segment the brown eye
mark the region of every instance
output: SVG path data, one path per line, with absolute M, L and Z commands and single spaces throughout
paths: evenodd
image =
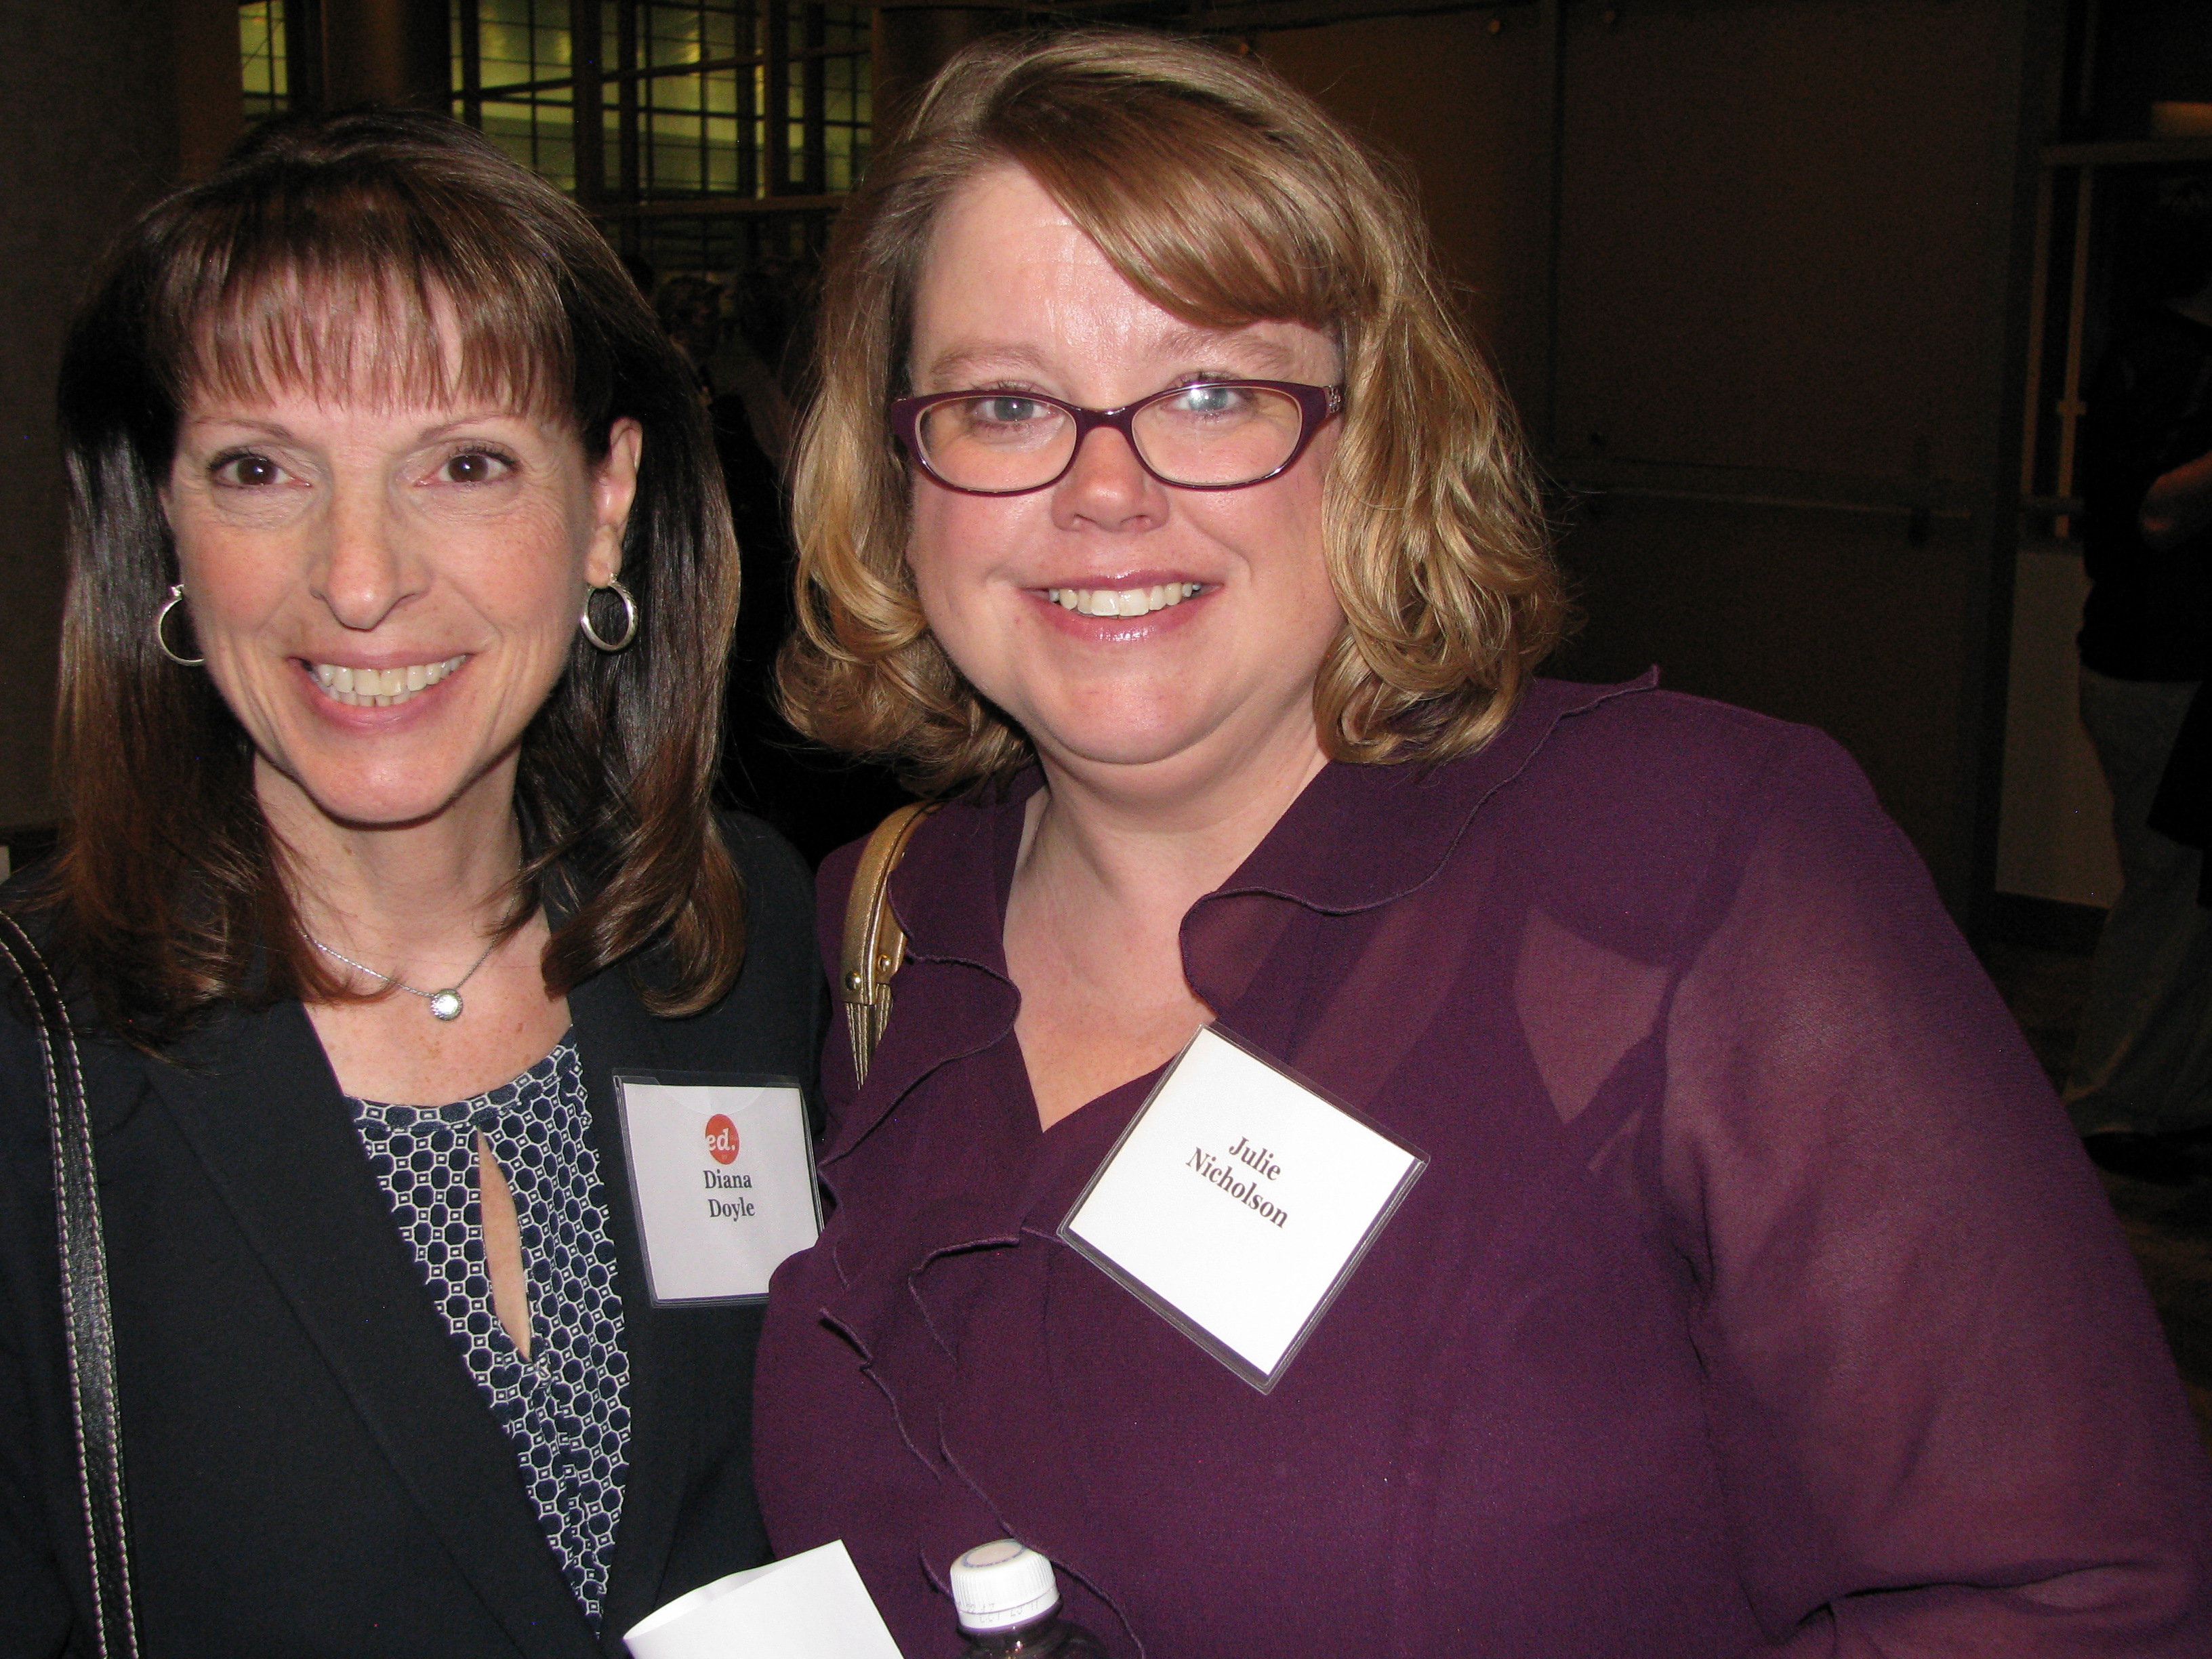
M 220 481 L 246 488 L 263 488 L 276 484 L 283 475 L 274 462 L 263 456 L 250 453 L 234 457 L 219 464 L 216 471 Z
M 486 452 L 466 452 L 453 456 L 447 462 L 443 470 L 447 481 L 464 484 L 488 483 L 498 477 L 506 465 L 502 459 Z

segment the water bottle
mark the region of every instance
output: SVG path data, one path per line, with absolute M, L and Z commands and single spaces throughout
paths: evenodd
M 972 1548 L 952 1565 L 949 1578 L 962 1629 L 970 1638 L 967 1659 L 1002 1659 L 1002 1656 L 1054 1656 L 1055 1659 L 1107 1659 L 1103 1644 L 1086 1630 L 1057 1616 L 1060 1600 L 1051 1560 L 1012 1539 L 1002 1539 Z

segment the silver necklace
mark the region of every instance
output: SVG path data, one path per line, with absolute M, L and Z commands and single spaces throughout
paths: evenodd
M 471 967 L 450 987 L 436 991 L 424 991 L 354 960 L 311 936 L 307 936 L 309 943 L 326 955 L 393 988 L 427 1000 L 432 1017 L 444 1023 L 459 1019 L 465 1009 L 460 991 L 502 940 L 495 938 Z

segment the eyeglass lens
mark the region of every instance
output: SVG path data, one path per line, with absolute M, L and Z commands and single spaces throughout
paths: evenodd
M 1168 483 L 1218 487 L 1255 482 L 1281 467 L 1297 447 L 1304 421 L 1300 404 L 1285 393 L 1249 386 L 1198 385 L 1146 404 L 1135 413 L 1130 426 L 1135 448 L 1147 467 Z M 1058 477 L 1069 464 L 1076 441 L 1074 418 L 1053 404 L 1014 393 L 981 393 L 933 404 L 924 412 L 916 428 L 928 465 L 945 482 L 957 488 L 997 492 L 1041 487 Z

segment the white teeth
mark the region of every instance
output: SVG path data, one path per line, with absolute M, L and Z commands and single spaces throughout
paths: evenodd
M 1172 606 L 1200 593 L 1203 585 L 1194 582 L 1176 582 L 1142 588 L 1121 590 L 1055 588 L 1046 590 L 1048 601 L 1080 614 L 1107 617 L 1133 617 Z
M 319 663 L 311 665 L 317 684 L 337 702 L 356 707 L 391 707 L 406 702 L 428 687 L 435 685 L 468 660 L 466 653 L 445 660 L 381 670 Z

